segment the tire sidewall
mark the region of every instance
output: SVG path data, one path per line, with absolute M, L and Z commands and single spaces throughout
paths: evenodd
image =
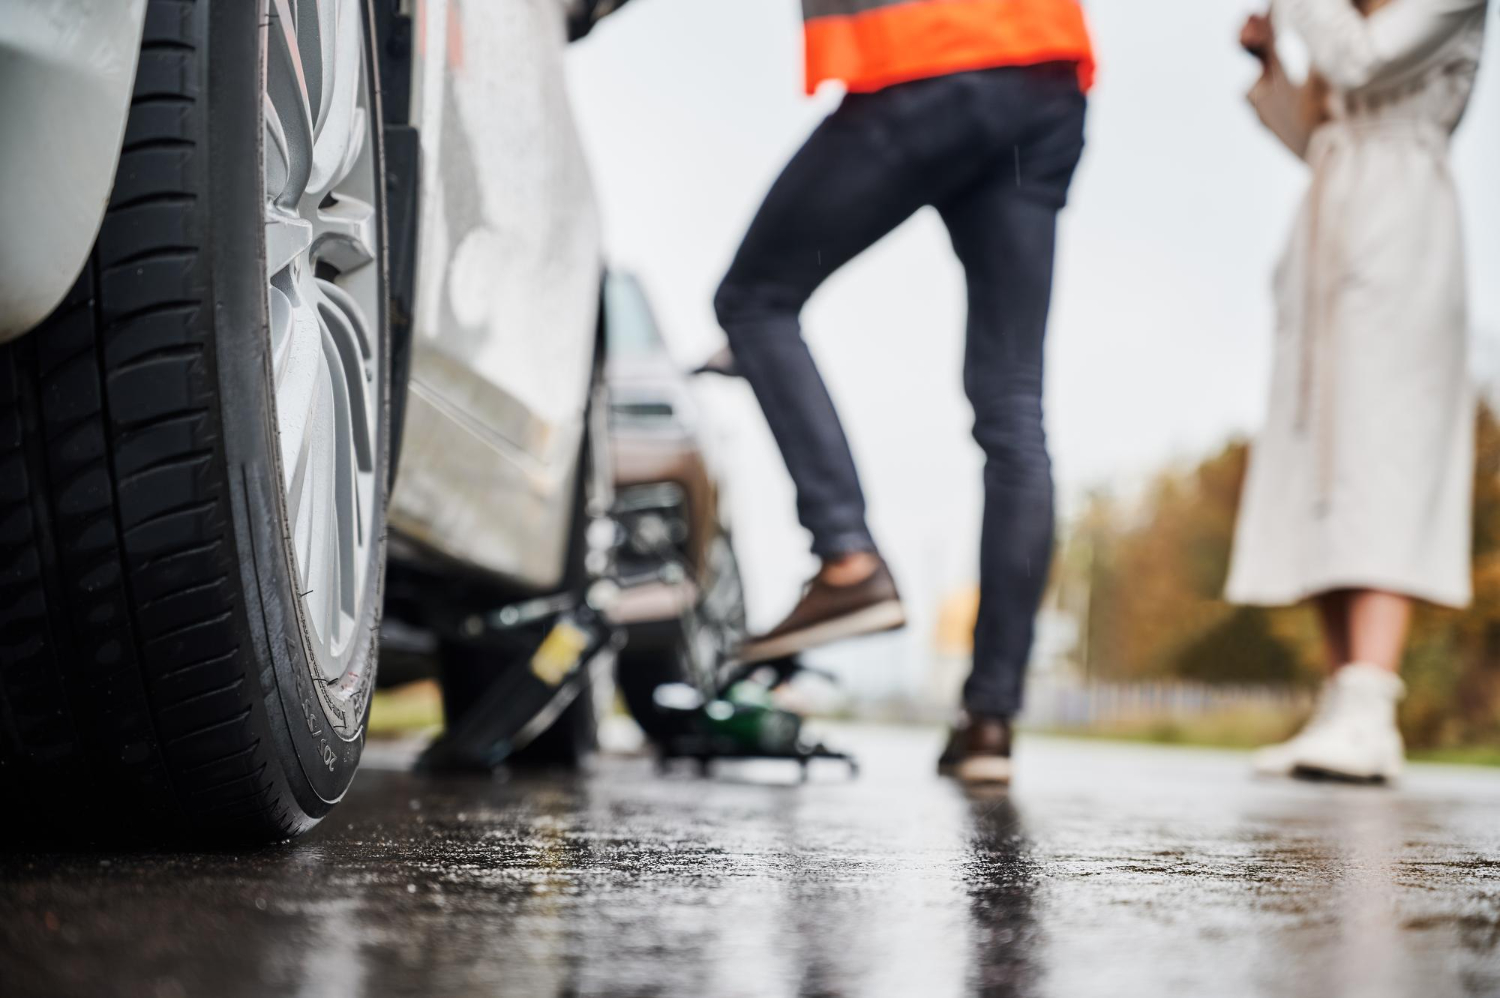
M 214 211 L 209 247 L 213 286 L 214 336 L 224 438 L 243 599 L 243 637 L 258 665 L 266 734 L 275 745 L 290 792 L 310 819 L 321 817 L 346 791 L 358 765 L 374 683 L 385 556 L 385 517 L 389 480 L 390 338 L 384 290 L 387 286 L 384 169 L 373 33 L 368 0 L 363 4 L 367 77 L 370 89 L 376 176 L 375 193 L 381 293 L 377 326 L 380 338 L 380 418 L 375 475 L 375 520 L 359 632 L 366 635 L 354 652 L 345 674 L 359 679 L 335 697 L 316 673 L 308 628 L 296 590 L 297 574 L 284 495 L 269 338 L 263 205 L 263 144 L 262 99 L 268 0 L 213 4 L 208 12 L 209 188 Z

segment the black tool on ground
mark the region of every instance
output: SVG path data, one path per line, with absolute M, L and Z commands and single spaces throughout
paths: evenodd
M 443 693 L 449 727 L 417 759 L 416 769 L 427 772 L 490 772 L 538 740 L 580 696 L 591 695 L 592 683 L 613 667 L 626 632 L 610 619 L 610 610 L 622 589 L 655 581 L 658 576 L 622 577 L 615 554 L 624 536 L 617 520 L 602 515 L 589 527 L 586 538 L 602 569 L 569 590 L 510 604 L 465 619 L 461 628 L 467 640 L 500 663 L 523 661 L 525 665 L 473 670 L 472 682 L 453 689 L 450 674 Z
M 796 657 L 766 662 L 728 666 L 712 696 L 706 698 L 686 684 L 658 688 L 657 703 L 661 709 L 681 713 L 680 730 L 657 746 L 659 764 L 665 771 L 674 760 L 693 760 L 701 773 L 707 774 L 715 761 L 764 759 L 796 761 L 805 782 L 812 761 L 823 759 L 844 763 L 852 777 L 859 772 L 855 758 L 806 737 L 801 716 L 774 704 L 773 691 L 801 672 L 821 672 L 804 667 Z
M 611 667 L 623 635 L 609 623 L 603 606 L 612 584 L 598 582 L 582 599 L 558 597 L 505 607 L 485 617 L 485 626 L 501 631 L 550 622 L 543 638 L 528 660 L 527 667 L 499 671 L 474 702 L 421 754 L 416 768 L 430 772 L 488 772 L 546 730 L 578 695 L 585 692 L 595 671 Z
M 474 699 L 460 712 L 449 711 L 451 726 L 418 758 L 417 769 L 432 772 L 489 772 L 542 734 L 580 694 L 585 694 L 595 673 L 612 667 L 625 632 L 610 620 L 610 610 L 622 590 L 661 581 L 660 570 L 629 577 L 620 574 L 615 552 L 626 539 L 624 526 L 605 516 L 590 537 L 608 567 L 606 576 L 585 583 L 585 588 L 508 605 L 468 620 L 468 629 L 476 640 L 536 642 L 525 667 L 502 670 L 474 691 L 461 694 Z M 772 693 L 802 671 L 832 677 L 806 667 L 795 657 L 755 664 L 736 663 L 721 651 L 715 661 L 701 663 L 691 682 L 661 685 L 654 691 L 657 707 L 678 717 L 671 734 L 657 743 L 659 761 L 665 766 L 675 759 L 694 759 L 705 773 L 714 761 L 726 759 L 782 759 L 799 763 L 804 780 L 813 759 L 842 761 L 853 775 L 858 773 L 854 758 L 804 736 L 802 716 L 775 705 Z M 644 539 L 660 549 L 666 565 L 682 573 L 681 555 L 664 538 Z M 698 611 L 689 605 L 682 611 L 689 616 Z

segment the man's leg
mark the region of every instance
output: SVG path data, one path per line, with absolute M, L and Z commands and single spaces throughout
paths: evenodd
M 886 93 L 849 98 L 818 128 L 773 184 L 714 300 L 718 318 L 727 335 L 737 368 L 754 389 L 796 487 L 799 520 L 812 534 L 813 549 L 823 566 L 790 614 L 775 627 L 744 642 L 738 657 L 747 662 L 783 658 L 823 643 L 902 626 L 905 617 L 896 588 L 866 525 L 864 499 L 850 449 L 829 395 L 801 333 L 799 314 L 808 298 L 827 276 L 894 228 L 924 203 L 922 178 L 890 144 L 902 97 Z
M 1035 617 L 1047 582 L 1054 538 L 1053 482 L 1043 423 L 1043 375 L 1045 335 L 1052 288 L 1056 219 L 1082 147 L 1083 101 L 1062 101 L 1032 142 L 1015 146 L 1017 165 L 939 207 L 966 272 L 969 306 L 964 382 L 975 413 L 974 435 L 986 454 L 984 513 L 981 544 L 981 600 L 975 634 L 974 665 L 962 695 L 969 715 L 1009 721 L 1021 708 L 1025 670 L 1033 640 Z
M 1002 182 L 975 192 L 943 214 L 968 275 L 969 313 L 964 382 L 975 413 L 974 434 L 985 453 L 985 497 L 980 554 L 980 607 L 974 642 L 974 665 L 964 689 L 964 704 L 971 713 L 1010 719 L 1020 709 L 1023 677 L 1032 642 L 1035 617 L 1047 579 L 1054 537 L 1053 485 L 1044 429 L 1042 408 L 1044 333 L 1051 285 L 1055 208 L 1017 196 Z
M 919 177 L 893 153 L 878 112 L 883 93 L 852 98 L 826 119 L 787 165 L 762 204 L 716 296 L 716 312 L 730 342 L 737 368 L 754 389 L 796 487 L 799 520 L 812 533 L 814 553 L 828 561 L 846 553 L 876 550 L 866 524 L 864 499 L 846 436 L 801 332 L 799 315 L 808 298 L 827 276 L 900 224 L 924 203 Z M 861 104 L 858 114 L 850 112 L 850 100 Z

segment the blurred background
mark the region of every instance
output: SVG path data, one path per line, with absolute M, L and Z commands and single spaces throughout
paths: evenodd
M 1146 18 L 1137 4 L 1100 0 L 1088 6 L 1102 68 L 1089 110 L 1088 145 L 1064 220 L 1049 351 L 1049 428 L 1062 511 L 1062 544 L 1034 661 L 1029 724 L 1234 745 L 1283 735 L 1319 674 L 1320 650 L 1309 612 L 1237 610 L 1220 602 L 1248 437 L 1263 417 L 1271 358 L 1271 273 L 1307 181 L 1305 169 L 1266 135 L 1243 98 L 1258 69 L 1235 45 L 1250 4 L 1220 0 L 1161 0 Z M 721 345 L 711 296 L 769 182 L 840 95 L 802 96 L 798 5 L 789 0 L 639 0 L 571 50 L 567 76 L 600 197 L 612 264 L 641 276 L 677 360 L 687 367 Z M 945 717 L 968 665 L 968 628 L 976 605 L 981 462 L 960 380 L 963 344 L 963 278 L 935 212 L 926 210 L 830 280 L 808 306 L 804 328 L 849 433 L 870 503 L 870 522 L 902 584 L 913 619 L 909 629 L 810 656 L 844 678 L 843 710 L 901 717 Z M 1405 724 L 1414 747 L 1455 750 L 1500 745 L 1500 436 L 1485 413 L 1478 484 L 1475 606 L 1465 613 L 1425 611 L 1412 648 Z M 703 386 L 730 489 L 730 518 L 747 584 L 751 627 L 775 623 L 812 570 L 783 466 L 748 389 L 735 383 Z M 1500 226 L 1500 157 L 1500 74 L 1486 66 L 1454 156 L 1469 229 L 1475 373 L 1490 396 L 1500 372 Z
M 1220 0 L 1160 0 L 1146 18 L 1137 4 L 1100 0 L 1088 6 L 1102 68 L 1089 111 L 1088 146 L 1063 225 L 1048 361 L 1048 422 L 1062 513 L 1062 543 L 1035 656 L 1027 722 L 1039 726 L 1154 738 L 1246 744 L 1283 734 L 1319 673 L 1317 639 L 1307 612 L 1232 609 L 1220 601 L 1246 444 L 1265 408 L 1271 337 L 1270 275 L 1306 183 L 1305 168 L 1263 132 L 1243 97 L 1257 69 L 1234 43 L 1250 4 Z M 751 216 L 777 171 L 841 94 L 802 95 L 799 9 L 791 0 L 646 0 L 631 5 L 570 51 L 568 70 L 574 105 L 599 190 L 611 264 L 641 276 L 677 360 L 688 367 L 722 344 L 710 300 Z M 869 498 L 872 527 L 897 572 L 914 619 L 906 632 L 829 649 L 812 660 L 845 678 L 839 710 L 911 718 L 945 717 L 967 664 L 969 624 L 975 611 L 981 462 L 960 382 L 964 319 L 961 274 L 936 215 L 927 209 L 828 282 L 805 312 L 806 333 L 847 426 Z M 1476 603 L 1468 613 L 1425 611 L 1412 647 L 1405 723 L 1414 747 L 1486 756 L 1500 731 L 1500 436 L 1485 414 L 1477 484 Z M 745 574 L 752 628 L 775 622 L 813 569 L 783 466 L 746 386 L 703 385 L 731 490 L 731 521 Z M 1480 223 L 1500 217 L 1500 74 L 1486 66 L 1455 152 L 1458 181 L 1468 219 L 1475 372 L 1489 395 L 1500 371 L 1500 227 Z

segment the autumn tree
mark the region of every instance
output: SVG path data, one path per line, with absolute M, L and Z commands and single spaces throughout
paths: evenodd
M 1271 609 L 1232 606 L 1222 599 L 1248 451 L 1244 441 L 1235 441 L 1194 468 L 1163 472 L 1150 484 L 1140 502 L 1127 506 L 1106 493 L 1091 496 L 1067 533 L 1055 575 L 1059 601 L 1084 617 L 1084 668 L 1091 677 L 1126 681 L 1176 678 L 1212 682 L 1317 683 L 1327 667 L 1313 613 L 1307 608 Z M 1500 427 L 1488 409 L 1479 413 L 1474 501 L 1474 603 L 1463 611 L 1424 606 L 1417 612 L 1403 672 L 1410 693 L 1403 707 L 1403 726 L 1413 744 L 1430 747 L 1500 741 Z

